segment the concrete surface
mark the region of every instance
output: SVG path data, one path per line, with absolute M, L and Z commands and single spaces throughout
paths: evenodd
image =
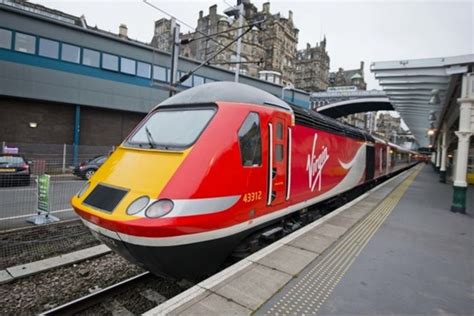
M 452 185 L 439 183 L 439 175 L 432 170 L 431 166 L 425 166 L 388 218 L 363 250 L 324 304 L 321 307 L 318 314 L 326 315 L 343 314 L 362 314 L 366 315 L 383 314 L 422 314 L 426 315 L 441 314 L 474 315 L 474 187 L 470 186 L 467 196 L 467 215 L 449 212 L 452 199 Z
M 23 277 L 66 265 L 81 261 L 101 255 L 112 251 L 104 244 L 92 247 L 76 251 L 66 254 L 25 264 L 11 267 L 1 271 L 1 276 L 7 277 L 6 273 L 13 278 L 4 281 L 10 281 L 17 278 Z M 4 278 L 0 277 L 0 281 Z

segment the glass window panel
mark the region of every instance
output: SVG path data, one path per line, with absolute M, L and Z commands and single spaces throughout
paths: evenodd
M 42 38 L 40 38 L 39 41 L 39 55 L 42 56 L 51 58 L 58 59 L 59 55 L 59 42 Z
M 201 108 L 203 109 L 181 110 L 159 110 L 151 115 L 147 120 L 127 141 L 128 145 L 150 148 L 173 149 L 187 147 L 194 143 L 205 128 L 215 112 L 215 109 L 209 108 Z
M 283 125 L 281 123 L 277 123 L 276 128 L 276 133 L 277 139 L 282 140 L 283 140 Z
M 276 144 L 275 147 L 275 153 L 276 161 L 279 162 L 283 161 L 284 154 L 283 151 L 284 148 L 282 144 Z
M 137 64 L 137 75 L 141 77 L 148 78 L 152 77 L 151 76 L 151 65 L 147 63 L 139 62 Z
M 105 69 L 116 71 L 118 71 L 118 58 L 117 56 L 104 53 L 103 52 L 102 59 L 102 67 Z
M 11 48 L 12 36 L 12 32 L 8 30 L 2 29 L 0 29 L 0 48 L 12 49 Z
M 62 60 L 75 63 L 79 63 L 80 61 L 80 48 L 76 46 L 67 44 L 62 44 L 61 57 Z
M 21 52 L 33 54 L 35 54 L 36 50 L 36 38 L 33 36 L 17 32 L 15 38 L 15 50 Z
M 95 67 L 99 67 L 100 65 L 100 53 L 96 51 L 88 49 L 83 49 L 83 59 L 82 63 L 85 65 Z
M 261 165 L 261 137 L 259 117 L 257 113 L 251 112 L 249 114 L 240 128 L 238 132 L 239 142 L 241 154 L 241 160 L 243 166 L 257 166 Z
M 121 72 L 123 73 L 135 75 L 136 73 L 136 61 L 131 59 L 121 57 Z
M 167 76 L 166 78 L 167 70 L 167 69 L 163 67 L 154 65 L 156 66 L 153 66 L 153 79 L 167 82 Z
M 204 84 L 204 77 L 199 76 L 195 75 L 194 78 L 194 86 L 198 86 L 199 85 Z

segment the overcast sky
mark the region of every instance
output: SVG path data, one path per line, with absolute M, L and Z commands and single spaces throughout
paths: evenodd
M 327 48 L 331 59 L 330 66 L 332 72 L 340 67 L 345 69 L 358 68 L 361 60 L 365 61 L 365 76 L 369 89 L 378 88 L 378 84 L 369 70 L 370 63 L 376 61 L 452 56 L 474 53 L 474 1 L 308 1 L 272 0 L 270 9 L 273 14 L 279 12 L 287 18 L 289 9 L 293 11 L 295 26 L 300 30 L 298 47 L 303 49 L 308 41 L 313 47 L 325 34 L 327 38 Z M 31 0 L 34 2 L 78 16 L 84 14 L 88 24 L 113 32 L 118 32 L 118 27 L 122 22 L 128 26 L 129 37 L 149 43 L 153 35 L 154 21 L 167 16 L 138 0 Z M 153 4 L 195 27 L 199 10 L 207 14 L 209 6 L 216 4 L 220 13 L 236 0 L 148 0 Z M 264 0 L 251 1 L 260 9 Z M 182 25 L 182 31 L 188 32 L 190 28 Z

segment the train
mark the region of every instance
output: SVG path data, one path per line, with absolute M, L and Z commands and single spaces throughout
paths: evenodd
M 178 279 L 190 279 L 211 274 L 219 268 L 231 254 L 242 252 L 260 240 L 293 230 L 321 216 L 321 210 L 314 206 L 331 199 L 336 200 L 355 189 L 375 184 L 391 175 L 415 164 L 415 153 L 377 138 L 362 130 L 339 122 L 308 109 L 289 104 L 276 96 L 248 85 L 231 82 L 215 82 L 198 86 L 181 92 L 154 107 L 73 198 L 71 204 L 75 211 L 95 236 L 120 255 L 155 274 Z

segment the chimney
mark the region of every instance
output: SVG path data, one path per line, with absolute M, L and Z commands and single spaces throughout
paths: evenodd
M 120 24 L 119 29 L 119 37 L 124 38 L 128 38 L 128 29 L 126 25 L 124 24 Z
M 363 74 L 364 68 L 364 61 L 361 61 L 360 64 L 360 69 Z
M 306 45 L 306 49 L 309 50 L 311 48 L 310 43 L 307 43 Z
M 263 13 L 270 13 L 270 4 L 269 2 L 265 2 L 264 4 L 263 2 L 263 8 L 262 6 L 263 10 L 262 8 Z
M 290 9 L 288 15 L 288 20 L 290 20 L 291 21 L 293 17 L 293 13 Z
M 218 15 L 217 14 L 217 4 L 215 4 L 210 7 L 209 8 L 209 15 L 212 16 Z
M 203 12 L 201 9 L 199 12 L 199 19 L 202 19 L 203 17 Z

